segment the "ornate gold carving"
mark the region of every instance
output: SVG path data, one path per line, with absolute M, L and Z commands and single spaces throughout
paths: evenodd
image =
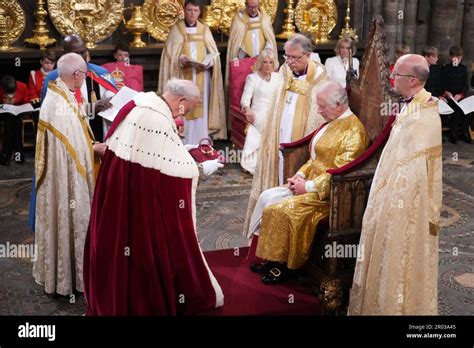
M 337 7 L 334 0 L 300 0 L 297 5 L 295 13 L 296 25 L 300 32 L 311 33 L 315 42 L 318 43 L 325 43 L 329 41 L 329 35 L 336 25 L 337 21 Z
M 94 48 L 96 43 L 105 39 L 111 35 L 116 30 L 123 18 L 123 10 L 124 0 L 48 0 L 48 10 L 53 23 L 57 30 L 63 35 L 78 34 L 83 38 L 88 48 Z
M 345 26 L 341 31 L 340 38 L 346 37 L 350 37 L 351 38 L 356 42 L 358 41 L 358 36 L 356 33 L 356 29 L 351 28 L 350 25 L 350 0 L 347 0 L 346 14 L 345 21 Z
M 145 0 L 143 7 L 143 17 L 146 23 L 147 31 L 154 39 L 164 42 L 166 41 L 170 28 L 183 17 L 183 1 L 171 0 Z
M 294 1 L 292 0 L 287 0 L 287 6 L 284 11 L 286 15 L 286 17 L 283 26 L 283 32 L 277 35 L 277 38 L 282 39 L 287 39 L 291 37 L 291 36 L 295 34 L 295 24 L 294 26 L 295 13 L 293 5 Z
M 128 31 L 134 35 L 134 39 L 130 46 L 135 47 L 145 47 L 146 43 L 141 40 L 141 35 L 146 32 L 147 24 L 143 18 L 142 10 L 141 6 L 132 6 L 132 15 L 131 19 L 127 22 L 126 27 Z
M 330 279 L 322 282 L 320 287 L 319 296 L 321 307 L 321 315 L 339 315 L 340 309 L 342 302 L 342 288 L 341 281 L 337 279 Z
M 46 24 L 45 18 L 47 17 L 48 13 L 44 8 L 44 0 L 38 0 L 37 10 L 35 11 L 36 23 L 36 28 L 32 31 L 34 32 L 34 36 L 30 38 L 25 39 L 25 42 L 33 44 L 40 46 L 40 49 L 45 49 L 46 47 L 55 43 L 57 39 L 51 38 L 48 35 L 49 31 Z
M 24 12 L 17 0 L 10 0 L 6 1 L 0 1 L 0 51 L 5 51 L 11 49 L 10 45 L 16 41 L 20 37 L 24 30 L 25 26 L 25 17 Z
M 245 6 L 245 0 L 212 0 L 210 5 L 204 7 L 203 20 L 210 28 L 214 32 L 220 32 L 229 35 L 229 30 L 234 16 L 237 11 Z M 278 5 L 278 1 L 274 0 L 262 0 L 260 2 L 265 11 L 270 17 L 273 23 L 276 15 Z

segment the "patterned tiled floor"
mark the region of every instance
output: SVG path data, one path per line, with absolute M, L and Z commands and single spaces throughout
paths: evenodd
M 474 184 L 474 146 L 461 143 L 457 145 L 445 143 L 443 152 L 444 174 L 444 193 L 442 217 L 442 228 L 440 236 L 439 273 L 439 313 L 443 315 L 474 315 Z M 240 170 L 238 165 L 232 164 L 206 180 L 201 181 L 197 194 L 197 208 L 198 236 L 204 251 L 245 246 L 249 242 L 241 235 L 252 177 Z M 0 315 L 80 315 L 84 313 L 85 307 L 83 297 L 79 294 L 70 298 L 49 296 L 44 293 L 42 287 L 35 283 L 31 274 L 31 263 L 28 259 L 12 258 L 0 258 Z M 12 243 L 29 244 L 33 242 L 33 236 L 27 227 L 27 212 L 31 184 L 29 179 L 33 169 L 32 153 L 24 166 L 13 164 L 9 167 L 0 167 L 0 244 Z

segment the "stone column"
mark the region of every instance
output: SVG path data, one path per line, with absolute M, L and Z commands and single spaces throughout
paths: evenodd
M 464 20 L 462 32 L 462 46 L 464 50 L 464 62 L 471 74 L 472 74 L 473 70 L 474 52 L 474 0 L 465 0 L 464 11 Z
M 404 8 L 404 12 L 403 35 L 403 40 L 406 44 L 410 46 L 411 52 L 415 53 L 419 53 L 416 49 L 416 39 L 418 26 L 417 24 L 418 4 L 418 0 L 411 0 L 405 1 Z
M 385 22 L 385 29 L 387 42 L 389 49 L 388 55 L 389 59 L 392 63 L 395 55 L 395 47 L 400 43 L 397 40 L 397 31 L 399 27 L 398 11 L 399 9 L 399 0 L 386 0 L 384 3 L 383 13 L 383 17 Z

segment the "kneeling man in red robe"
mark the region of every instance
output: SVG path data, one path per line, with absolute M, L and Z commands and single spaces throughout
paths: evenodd
M 223 292 L 208 266 L 198 242 L 195 228 L 196 224 L 195 193 L 200 170 L 178 136 L 174 118 L 185 114 L 195 106 L 199 98 L 199 89 L 190 81 L 171 79 L 167 84 L 164 94 L 160 96 L 153 92 L 141 93 L 123 107 L 113 122 L 106 139 L 108 147 L 102 162 L 96 185 L 84 254 L 84 288 L 88 315 L 171 315 L 196 313 L 223 305 Z M 210 174 L 222 165 L 209 160 L 202 165 L 205 174 Z

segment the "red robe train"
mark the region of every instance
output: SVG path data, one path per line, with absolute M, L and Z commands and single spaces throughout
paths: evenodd
M 223 305 L 223 294 L 207 264 L 200 248 L 195 230 L 195 188 L 197 183 L 198 171 L 195 163 L 180 141 L 169 106 L 153 92 L 140 94 L 124 107 L 114 121 L 107 137 L 108 148 L 102 162 L 96 185 L 84 254 L 84 290 L 86 298 L 88 315 L 170 315 L 196 313 Z

